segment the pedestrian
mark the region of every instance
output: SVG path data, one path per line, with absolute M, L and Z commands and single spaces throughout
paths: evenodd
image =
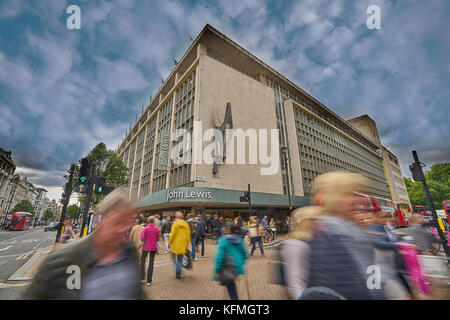
M 160 216 L 159 214 L 155 214 L 154 216 L 153 214 L 154 219 L 154 223 L 155 227 L 157 227 L 159 231 L 160 236 L 162 233 L 161 234 L 162 229 L 161 225 Z M 159 242 L 159 238 L 157 244 L 157 249 L 158 249 L 156 253 L 157 254 L 159 254 L 159 249 L 160 247 Z
M 70 220 L 68 219 L 69 220 L 65 220 L 64 227 L 64 231 L 62 235 L 61 236 L 61 242 L 64 243 L 68 242 L 71 239 L 72 235 L 72 228 Z
M 251 222 L 249 230 L 249 235 L 252 247 L 251 251 L 250 256 L 253 256 L 254 251 L 256 248 L 256 243 L 257 245 L 258 243 L 262 258 L 263 256 L 264 258 L 264 251 L 262 241 L 262 237 L 264 234 L 264 230 L 261 224 L 259 222 L 258 224 L 258 219 L 256 216 L 252 216 L 251 218 L 250 216 L 250 222 Z
M 270 229 L 274 232 L 276 231 L 276 226 L 275 222 L 273 218 L 271 218 L 269 225 Z
M 218 215 L 214 215 L 214 217 L 211 223 L 213 234 L 213 240 L 216 240 L 216 245 L 218 242 L 218 238 L 219 238 L 221 234 L 221 230 L 222 226 L 220 221 L 218 217 Z
M 178 210 L 175 214 L 175 220 L 172 225 L 170 234 L 168 244 L 172 251 L 174 255 L 174 261 L 176 268 L 176 278 L 181 280 L 182 258 L 187 252 L 187 249 L 191 241 L 191 237 L 190 228 L 187 222 L 183 218 L 183 213 Z
M 284 280 L 290 299 L 298 300 L 308 287 L 309 282 L 310 256 L 310 248 L 308 242 L 312 239 L 316 225 L 314 221 L 317 217 L 321 215 L 323 210 L 319 207 L 315 206 L 310 206 L 296 209 L 292 213 L 292 231 L 289 235 L 289 239 L 281 246 L 280 252 L 280 256 L 283 268 Z
M 143 242 L 140 237 L 141 234 L 144 229 L 144 224 L 145 220 L 144 220 L 143 216 L 139 215 L 138 220 L 136 225 L 132 227 L 129 238 L 134 245 L 137 251 L 138 257 L 138 263 L 140 266 L 142 256 L 142 252 Z
M 204 257 L 204 252 L 205 246 L 204 242 L 206 235 L 206 224 L 204 220 L 203 219 L 202 215 L 198 215 L 197 218 L 197 228 L 196 233 L 195 248 L 200 242 L 201 246 L 201 257 Z M 195 260 L 195 252 L 193 249 L 192 255 L 192 259 Z
M 171 217 L 170 215 L 167 215 L 163 221 L 162 226 L 162 232 L 164 240 L 165 248 L 165 252 L 166 254 L 170 252 L 169 251 L 168 242 L 172 224 Z
M 144 283 L 145 279 L 145 267 L 147 256 L 150 256 L 149 260 L 147 276 L 147 286 L 152 285 L 152 279 L 155 255 L 158 249 L 157 246 L 160 234 L 158 229 L 155 225 L 155 217 L 153 216 L 148 219 L 148 224 L 141 233 L 140 239 L 144 242 L 142 252 L 142 260 L 140 265 L 141 277 L 141 283 Z
M 222 285 L 226 286 L 230 300 L 237 300 L 239 299 L 235 281 L 238 276 L 245 274 L 245 264 L 247 257 L 247 250 L 245 246 L 243 238 L 239 234 L 240 230 L 238 227 L 232 224 L 226 224 L 224 231 L 224 236 L 219 239 L 218 247 L 215 258 L 215 265 L 214 269 L 215 273 L 214 281 L 220 281 Z
M 196 217 L 193 217 L 193 214 L 188 214 L 186 218 L 187 218 L 186 222 L 187 222 L 190 228 L 192 243 L 192 260 L 196 261 L 195 260 L 195 253 L 197 245 L 197 221 Z
M 268 217 L 266 215 L 263 217 L 262 224 L 262 225 L 265 231 L 269 226 Z
M 137 211 L 129 201 L 127 192 L 121 188 L 117 188 L 104 198 L 99 205 L 99 213 L 102 219 L 95 231 L 82 239 L 73 242 L 69 245 L 60 247 L 48 255 L 35 276 L 31 285 L 25 293 L 24 299 L 53 300 L 120 300 L 141 299 L 145 298 L 140 282 L 139 267 L 137 261 L 137 255 L 135 247 L 128 239 L 126 235 L 131 228 L 136 223 Z M 81 274 L 81 279 L 74 277 Z
M 328 294 L 329 290 L 346 299 L 368 300 L 377 299 L 385 299 L 383 286 L 369 286 L 373 272 L 372 268 L 375 264 L 375 255 L 373 238 L 367 234 L 353 222 L 354 215 L 358 213 L 363 200 L 356 192 L 364 192 L 368 185 L 367 179 L 356 173 L 332 172 L 319 176 L 319 187 L 313 185 L 314 203 L 321 203 L 325 212 L 316 219 L 317 227 L 309 244 L 310 248 L 310 264 L 308 282 L 309 289 L 303 293 L 301 299 L 310 299 L 311 296 Z M 311 287 L 320 287 L 315 289 Z

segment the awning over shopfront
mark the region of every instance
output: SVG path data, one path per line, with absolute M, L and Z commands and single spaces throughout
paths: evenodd
M 184 206 L 188 207 L 203 206 L 208 207 L 212 206 L 216 207 L 220 206 L 229 207 L 248 207 L 248 203 L 244 202 L 240 202 L 240 197 L 243 196 L 245 191 L 241 190 L 233 190 L 212 188 L 190 187 L 179 187 L 164 190 L 151 194 L 138 200 L 136 205 L 139 210 L 151 210 L 164 209 Z M 289 208 L 289 201 L 287 195 L 256 192 L 251 192 L 251 201 L 252 207 L 268 207 Z M 298 196 L 291 196 L 291 205 L 295 208 L 310 205 L 310 198 Z

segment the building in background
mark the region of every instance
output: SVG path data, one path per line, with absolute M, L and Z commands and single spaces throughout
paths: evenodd
M 38 193 L 34 204 L 35 218 L 36 221 L 40 221 L 41 220 L 44 213 L 44 205 L 45 203 L 47 190 L 43 188 L 35 188 L 37 192 Z
M 0 218 L 4 214 L 6 214 L 7 206 L 9 199 L 10 194 L 12 185 L 12 180 L 16 167 L 14 164 L 11 154 L 11 151 L 6 151 L 0 147 Z
M 377 143 L 315 99 L 303 90 L 211 26 L 206 25 L 194 41 L 116 150 L 129 169 L 129 195 L 131 200 L 140 199 L 140 209 L 152 212 L 182 210 L 195 213 L 216 214 L 232 217 L 249 215 L 249 204 L 240 202 L 240 198 L 251 184 L 252 212 L 260 216 L 267 214 L 282 218 L 290 211 L 289 204 L 296 207 L 310 204 L 311 186 L 313 179 L 323 173 L 339 170 L 361 173 L 369 179 L 371 184 L 368 194 L 390 199 L 388 186 L 383 168 L 383 159 Z M 261 171 L 269 166 L 258 159 L 255 164 L 250 161 L 252 154 L 246 147 L 245 164 L 224 164 L 200 163 L 205 147 L 211 144 L 211 139 L 203 141 L 201 134 L 207 130 L 227 123 L 231 118 L 234 129 L 266 129 L 269 136 L 267 141 L 258 137 L 259 149 L 263 140 L 268 153 L 276 154 L 279 161 L 276 172 L 272 175 L 261 175 Z M 183 129 L 190 133 L 192 138 L 187 145 L 178 149 L 180 138 L 172 134 L 178 129 Z M 279 130 L 278 145 L 272 145 L 270 138 L 271 130 Z M 168 156 L 175 153 L 188 160 L 177 164 Z M 231 114 L 226 107 L 227 103 L 231 103 Z M 282 219 L 276 219 L 279 224 Z
M 363 116 L 348 120 L 350 124 L 365 134 L 370 139 L 379 146 L 378 152 L 383 156 L 383 166 L 387 181 L 388 182 L 391 199 L 396 202 L 408 203 L 410 206 L 410 202 L 407 190 L 403 177 L 398 159 L 395 155 L 384 146 L 381 143 L 375 121 L 367 115 L 361 115 Z

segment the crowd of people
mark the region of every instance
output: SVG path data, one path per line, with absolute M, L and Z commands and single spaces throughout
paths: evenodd
M 261 257 L 265 254 L 262 238 L 267 229 L 275 229 L 275 221 L 265 216 L 261 221 L 254 215 L 247 221 L 240 217 L 234 219 L 215 216 L 206 220 L 203 215 L 184 214 L 179 211 L 162 217 L 155 215 L 144 217 L 133 206 L 123 192 L 115 190 L 100 203 L 101 222 L 94 232 L 81 240 L 75 241 L 52 252 L 43 263 L 25 297 L 31 299 L 138 299 L 143 297 L 142 284 L 152 285 L 155 259 L 160 252 L 159 239 L 163 240 L 165 254 L 171 254 L 174 266 L 176 279 L 182 279 L 182 268 L 188 268 L 196 258 L 205 256 L 205 240 L 209 232 L 216 244 L 212 279 L 226 288 L 231 300 L 240 299 L 235 285 L 238 277 L 246 274 L 246 262 L 259 250 Z M 429 235 L 422 226 L 424 221 L 417 217 L 413 217 L 409 228 L 398 230 L 394 228 L 393 216 L 389 213 L 375 214 L 361 211 L 361 199 L 358 192 L 363 192 L 368 185 L 365 178 L 357 174 L 337 172 L 332 172 L 320 176 L 313 182 L 313 205 L 295 209 L 283 228 L 288 232 L 288 238 L 279 248 L 279 277 L 290 298 L 297 300 L 320 299 L 405 299 L 414 298 L 417 292 L 429 295 L 429 285 L 417 262 L 417 254 L 432 255 L 435 251 Z M 66 266 L 77 265 L 83 274 L 81 290 L 67 290 L 67 277 Z
M 376 214 L 362 211 L 362 200 L 358 193 L 364 191 L 368 185 L 366 179 L 358 174 L 332 172 L 320 176 L 315 180 L 313 188 L 313 206 L 305 207 L 294 210 L 291 216 L 292 231 L 280 250 L 282 282 L 286 285 L 290 298 L 298 300 L 319 299 L 343 300 L 348 299 L 415 299 L 420 294 L 429 295 L 431 289 L 418 260 L 418 255 L 431 255 L 433 251 L 432 239 L 423 226 L 424 220 L 416 216 L 410 219 L 410 227 L 402 229 L 394 229 L 393 214 L 389 212 Z

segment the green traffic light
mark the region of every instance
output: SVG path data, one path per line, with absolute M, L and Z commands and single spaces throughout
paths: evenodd
M 84 176 L 80 177 L 79 180 L 83 183 L 88 179 Z
M 98 188 L 98 192 L 101 193 L 103 189 L 101 186 Z

